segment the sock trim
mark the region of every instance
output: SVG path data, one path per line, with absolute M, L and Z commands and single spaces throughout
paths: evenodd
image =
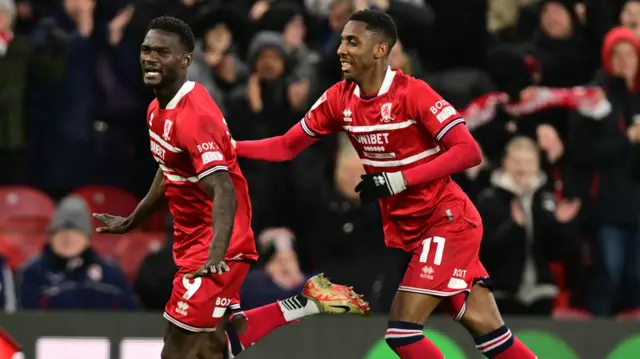
M 486 356 L 490 357 L 494 357 L 508 349 L 514 343 L 514 338 L 508 327 L 505 325 L 496 330 L 485 335 L 474 338 L 476 344 L 476 348 Z
M 399 321 L 390 321 L 388 324 L 388 328 L 385 334 L 385 339 L 389 346 L 393 348 L 411 344 L 419 341 L 424 338 L 423 331 L 423 326 L 419 324 Z

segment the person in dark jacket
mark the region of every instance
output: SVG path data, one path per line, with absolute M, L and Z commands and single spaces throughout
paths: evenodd
M 137 307 L 133 293 L 122 271 L 117 265 L 106 260 L 92 249 L 91 240 L 93 229 L 88 207 L 84 200 L 75 196 L 69 196 L 62 200 L 50 225 L 50 238 L 40 254 L 28 262 L 23 269 L 20 287 L 20 300 L 22 308 L 29 309 L 95 309 L 99 310 L 116 309 L 133 309 Z
M 556 206 L 553 193 L 548 187 L 546 175 L 540 170 L 538 149 L 536 143 L 526 137 L 516 137 L 508 143 L 502 167 L 494 171 L 491 176 L 491 186 L 479 194 L 477 206 L 482 216 L 485 230 L 480 253 L 480 258 L 491 276 L 496 298 L 502 312 L 513 314 L 528 314 L 551 315 L 553 301 L 558 291 L 549 267 L 550 262 L 561 256 L 571 247 L 567 245 L 561 228 L 554 217 Z
M 606 36 L 602 49 L 603 69 L 595 83 L 603 88 L 611 109 L 597 118 L 590 118 L 576 114 L 571 119 L 571 134 L 568 147 L 572 160 L 592 181 L 592 202 L 590 208 L 589 224 L 594 235 L 594 270 L 593 287 L 590 291 L 588 309 L 597 315 L 611 315 L 617 311 L 618 298 L 624 298 L 624 306 L 631 308 L 640 308 L 640 183 L 637 175 L 639 148 L 632 131 L 640 114 L 640 78 L 638 70 L 640 55 L 640 44 L 632 30 L 620 27 L 612 30 Z M 620 295 L 624 289 L 625 295 Z
M 135 280 L 134 289 L 140 300 L 144 308 L 149 311 L 164 311 L 166 304 L 170 298 L 173 287 L 173 281 L 177 268 L 174 262 L 172 249 L 173 245 L 173 218 L 169 215 L 165 224 L 165 229 L 166 237 L 164 245 L 156 252 L 151 253 L 142 261 Z
M 402 251 L 385 247 L 381 224 L 381 214 L 378 206 L 361 206 L 359 197 L 354 189 L 364 171 L 357 153 L 346 136 L 341 133 L 335 171 L 335 188 L 331 193 L 315 227 L 314 256 L 318 269 L 337 283 L 349 283 L 370 302 L 372 310 L 376 312 L 387 312 L 403 274 L 407 259 Z

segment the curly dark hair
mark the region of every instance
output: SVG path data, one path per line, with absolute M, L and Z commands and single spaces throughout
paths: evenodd
M 150 30 L 160 30 L 172 33 L 178 35 L 181 43 L 188 52 L 193 52 L 195 45 L 195 37 L 189 25 L 183 21 L 175 17 L 169 16 L 161 16 L 152 20 L 147 28 L 147 32 Z

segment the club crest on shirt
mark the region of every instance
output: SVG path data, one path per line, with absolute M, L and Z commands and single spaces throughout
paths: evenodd
M 395 119 L 391 116 L 392 104 L 393 103 L 386 103 L 381 106 L 381 122 L 386 123 L 393 121 Z
M 173 124 L 171 120 L 167 119 L 164 124 L 164 129 L 162 137 L 164 140 L 169 141 L 170 139 L 170 133 L 172 128 L 172 124 Z

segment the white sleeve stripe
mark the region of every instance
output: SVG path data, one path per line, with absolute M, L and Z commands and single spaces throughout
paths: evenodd
M 312 137 L 317 137 L 318 135 L 318 134 L 311 130 L 308 126 L 304 117 L 300 122 L 301 125 L 304 132 L 308 135 Z
M 464 118 L 459 118 L 452 121 L 441 129 L 436 136 L 436 141 L 440 141 L 449 130 L 459 124 L 465 123 L 465 122 Z
M 224 165 L 217 165 L 204 171 L 197 175 L 197 179 L 201 179 L 209 175 L 219 171 L 228 171 L 228 167 Z

